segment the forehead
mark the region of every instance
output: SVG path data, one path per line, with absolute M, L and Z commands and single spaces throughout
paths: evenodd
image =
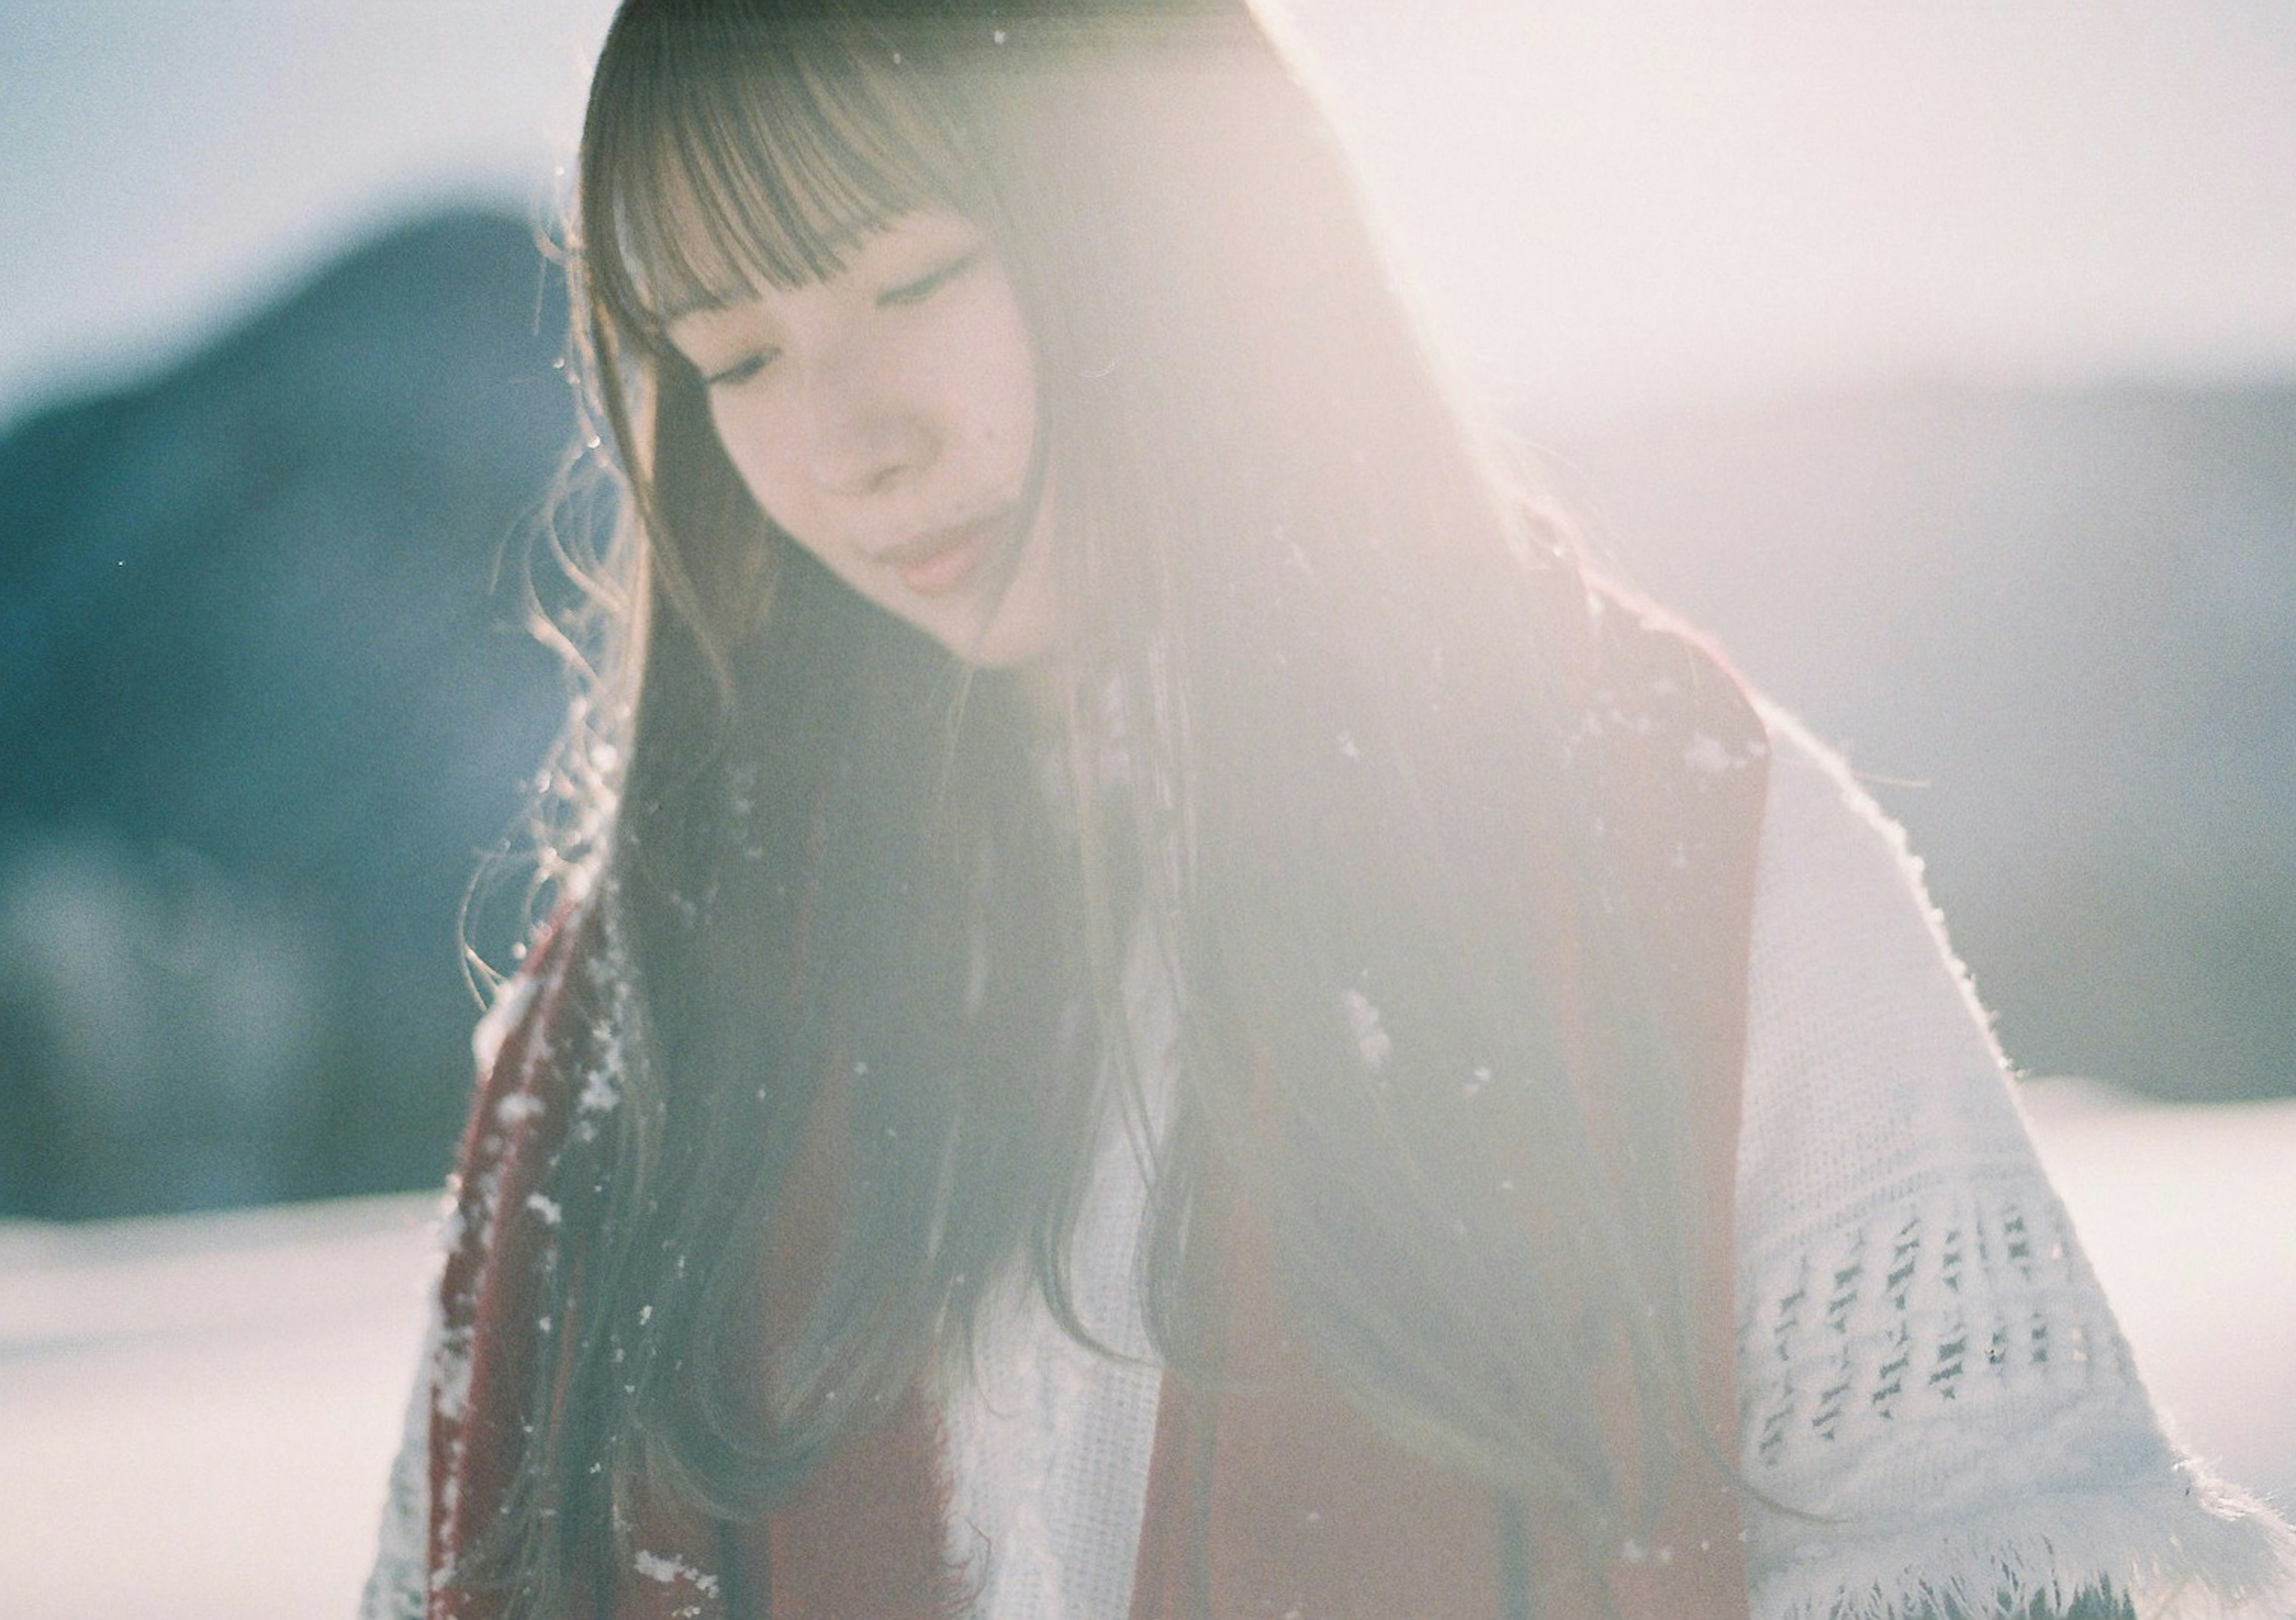
M 925 199 L 899 195 L 832 213 L 817 210 L 795 210 L 782 198 L 782 208 L 768 212 L 758 199 L 716 195 L 696 189 L 684 175 L 660 175 L 619 210 L 617 254 L 636 312 L 649 327 L 663 331 L 693 317 L 843 279 L 902 221 L 916 215 Z
M 759 317 L 770 320 L 792 314 L 823 296 L 879 295 L 903 281 L 937 268 L 944 259 L 980 248 L 985 234 L 967 218 L 947 206 L 929 205 L 898 216 L 852 242 L 836 265 L 823 276 L 791 286 L 767 282 L 745 284 L 721 293 L 696 293 L 680 304 L 666 308 L 660 317 L 662 331 L 674 342 L 752 325 Z
M 980 189 L 955 121 L 938 111 L 922 78 L 899 69 L 889 54 L 822 37 L 807 53 L 759 49 L 691 61 L 692 41 L 660 62 L 626 65 L 608 112 L 594 119 L 584 173 L 584 221 L 601 294 L 627 317 L 658 331 L 687 312 L 831 279 L 891 224 L 932 204 L 957 207 Z

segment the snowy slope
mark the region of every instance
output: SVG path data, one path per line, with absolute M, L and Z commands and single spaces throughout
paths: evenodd
M 302 1620 L 351 1612 L 418 1335 L 432 1198 L 355 1201 L 275 1211 L 82 1227 L 0 1226 L 0 1468 L 10 1505 L 0 1516 L 0 1607 L 13 1620 L 161 1616 L 176 1620 Z M 2027 1090 L 2042 1147 L 2157 1393 L 2189 1444 L 2246 1483 L 2296 1504 L 2296 1102 L 2199 1108 L 2133 1107 L 2103 1091 L 2055 1081 Z

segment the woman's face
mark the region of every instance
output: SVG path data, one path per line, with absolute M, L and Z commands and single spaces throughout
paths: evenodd
M 939 207 L 907 214 L 862 243 L 829 279 L 686 313 L 669 323 L 668 337 L 705 381 L 714 423 L 730 460 L 767 515 L 862 596 L 931 635 L 959 657 L 985 667 L 1028 664 L 1050 648 L 1058 620 L 1048 492 L 1030 508 L 1028 488 L 1036 440 L 1037 391 L 1031 341 L 1008 278 L 988 240 L 962 216 Z

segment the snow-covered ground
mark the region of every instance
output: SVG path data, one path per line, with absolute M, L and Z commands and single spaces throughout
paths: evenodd
M 19 1620 L 316 1620 L 351 1614 L 370 1550 L 382 1476 L 394 1448 L 416 1349 L 436 1198 L 377 1200 L 71 1229 L 0 1227 L 0 1612 Z
M 2131 1106 L 2113 1093 L 2077 1081 L 2042 1081 L 2025 1087 L 2026 1108 L 2044 1158 L 2171 1428 L 2187 1448 L 2276 1501 L 2284 1512 L 2296 1512 L 2296 1100 L 2174 1108 Z
M 398 1198 L 72 1229 L 0 1224 L 0 1611 L 15 1619 L 306 1620 L 351 1611 L 417 1341 L 433 1198 Z M 2296 1101 L 2194 1110 L 2136 1107 L 2075 1083 L 2050 1083 L 2027 1090 L 2045 1154 L 2153 1386 L 2187 1443 L 2252 1486 L 2296 1504 Z

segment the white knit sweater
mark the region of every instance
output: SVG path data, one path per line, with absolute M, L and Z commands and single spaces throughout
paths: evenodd
M 1737 1184 L 1738 1376 L 1742 1467 L 1756 1487 L 1823 1522 L 1756 1510 L 1750 1515 L 1750 1574 L 1756 1620 L 1993 1612 L 2111 1580 L 2144 1616 L 2296 1616 L 2296 1537 L 2266 1509 L 2197 1471 L 2169 1445 L 2006 1087 L 2006 1066 L 1897 828 L 1798 724 L 1772 711 L 1773 778 L 1761 850 L 1752 948 L 1743 1123 Z
M 1761 1493 L 1799 1513 L 1747 1507 L 1751 1598 L 1754 1620 L 1888 1620 L 1988 1615 L 2110 1582 L 2147 1617 L 2296 1616 L 2296 1536 L 2264 1509 L 2196 1471 L 2165 1439 L 2112 1318 L 2033 1153 L 1986 1020 L 1926 899 L 1901 836 L 1835 759 L 1787 716 L 1766 711 L 1774 745 L 1751 942 L 1743 1127 L 1736 1189 L 1739 1400 L 1742 1468 Z M 943 1392 L 954 1488 L 949 1547 L 974 1580 L 979 1620 L 1125 1620 L 1160 1385 L 1138 1311 L 1133 1264 L 1144 1196 L 1138 1126 L 1111 1131 L 1078 1238 L 1076 1301 L 1086 1326 L 1128 1361 L 1088 1352 L 1054 1325 L 1039 1300 L 1017 1296 L 987 1336 L 976 1371 Z M 419 1389 L 365 1615 L 420 1614 L 422 1394 Z M 1132 977 L 1132 1037 L 1152 1075 L 1170 1047 L 1170 1008 Z

